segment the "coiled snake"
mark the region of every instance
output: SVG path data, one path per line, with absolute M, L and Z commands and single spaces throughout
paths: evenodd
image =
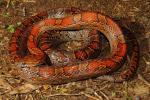
M 73 81 L 81 80 L 98 76 L 102 76 L 99 78 L 105 79 L 110 81 L 119 82 L 123 81 L 129 78 L 133 74 L 137 67 L 138 59 L 138 49 L 137 40 L 133 41 L 133 50 L 131 54 L 131 60 L 129 68 L 119 74 L 113 76 L 106 76 L 109 74 L 119 68 L 123 64 L 127 54 L 127 44 L 123 33 L 119 26 L 110 18 L 98 12 L 84 11 L 74 8 L 60 8 L 58 9 L 50 10 L 42 12 L 23 21 L 21 26 L 18 27 L 12 37 L 10 43 L 10 47 L 9 49 L 10 53 L 10 57 L 12 61 L 20 70 L 22 77 L 34 83 L 38 83 L 60 84 L 65 83 Z M 56 51 L 54 45 L 58 45 L 69 40 L 70 39 L 68 34 L 73 37 L 71 39 L 76 37 L 71 35 L 74 34 L 74 35 L 78 34 L 83 35 L 81 34 L 87 35 L 87 37 L 83 39 L 85 43 L 81 47 L 74 50 L 70 50 L 72 53 L 67 53 L 70 51 L 60 49 Z M 110 45 L 110 55 L 104 58 L 92 57 L 93 54 L 98 55 L 101 48 L 101 45 L 98 34 L 98 31 L 102 32 L 108 40 Z M 80 37 L 77 35 L 77 39 Z M 90 39 L 87 41 L 84 39 Z M 51 60 L 47 60 L 48 57 Z M 60 62 L 56 61 L 60 59 Z M 64 47 L 64 45 L 61 46 Z

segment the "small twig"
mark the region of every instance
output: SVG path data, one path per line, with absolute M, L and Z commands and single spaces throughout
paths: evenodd
M 33 94 L 29 94 L 28 97 L 29 100 L 34 100 L 33 96 L 31 95 Z M 27 100 L 26 98 L 25 100 Z
M 36 1 L 34 0 L 23 0 L 23 2 L 30 3 L 36 3 Z
M 80 94 L 69 94 L 65 93 L 59 94 L 54 94 L 46 96 L 47 97 L 62 96 L 78 96 L 85 95 L 85 96 L 90 98 L 94 100 L 99 100 L 99 99 L 88 94 L 83 92 L 78 93 Z
M 104 85 L 102 88 L 98 89 L 101 91 L 105 89 L 106 88 L 110 87 L 110 84 L 108 84 Z M 108 81 L 105 81 L 106 84 Z
M 10 4 L 12 1 L 13 0 L 9 0 L 7 4 L 6 9 L 9 8 Z
M 46 100 L 46 99 L 43 95 L 41 91 L 39 90 L 40 89 L 36 90 L 40 96 L 41 98 L 39 99 Z
M 82 92 L 80 93 L 94 100 L 99 100 L 99 98 L 97 98 L 86 93 Z
M 103 90 L 107 87 L 109 86 L 107 85 L 103 86 L 100 90 Z
M 19 99 L 19 94 L 16 94 L 15 96 L 15 100 Z
M 150 65 L 150 61 L 148 61 L 144 58 L 146 57 L 143 57 L 144 62 L 148 65 Z
M 48 95 L 45 97 L 49 97 L 60 96 L 79 96 L 83 94 L 70 94 L 64 93 L 62 94 L 54 94 Z
M 138 78 L 142 81 L 147 85 L 150 87 L 150 83 L 146 80 L 144 78 L 141 74 L 138 74 Z
M 28 95 L 26 95 L 24 99 L 27 100 L 28 99 Z M 32 98 L 31 100 L 33 100 Z M 31 94 L 30 93 L 30 95 L 31 95 Z
M 97 92 L 94 92 L 95 95 L 101 100 L 103 100 L 101 96 L 98 95 Z
M 126 81 L 123 82 L 124 88 L 123 92 L 125 96 L 125 98 L 128 98 L 128 94 L 129 96 L 128 91 L 128 82 Z
M 2 93 L 0 93 L 0 95 L 4 95 L 9 93 L 11 91 L 9 90 L 6 91 Z
M 130 64 L 131 60 L 131 59 L 127 53 L 127 66 L 130 66 L 131 62 Z
M 26 8 L 24 6 L 22 10 L 23 12 L 23 16 L 26 16 Z
M 100 91 L 99 92 L 108 100 L 110 100 L 106 94 L 104 92 Z
M 150 58 L 150 54 L 148 54 L 149 59 Z
M 150 38 L 150 32 L 149 32 L 145 34 L 146 39 L 147 38 Z
M 128 54 L 127 56 L 127 60 L 129 64 L 131 61 L 130 57 L 129 56 Z
M 0 78 L 18 78 L 18 76 L 5 75 L 0 75 Z

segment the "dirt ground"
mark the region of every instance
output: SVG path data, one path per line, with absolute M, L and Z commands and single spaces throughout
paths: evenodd
M 150 58 L 150 0 L 0 0 L 0 100 L 150 100 Z M 50 86 L 52 85 L 38 85 L 32 84 L 17 76 L 13 74 L 16 70 L 11 64 L 8 58 L 8 49 L 9 45 L 8 44 L 12 34 L 18 24 L 19 25 L 22 20 L 39 12 L 50 8 L 69 7 L 77 7 L 81 9 L 93 11 L 98 11 L 119 20 L 124 20 L 129 21 L 132 23 L 126 27 L 138 34 L 136 36 L 140 46 L 140 56 L 139 67 L 135 76 L 135 77 L 128 81 L 121 83 L 114 83 L 100 80 L 96 79 L 90 79 L 82 81 L 68 83 L 68 84 Z

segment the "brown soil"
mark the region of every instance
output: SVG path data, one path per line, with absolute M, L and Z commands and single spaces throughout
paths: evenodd
M 150 36 L 150 0 L 0 0 L 0 100 L 88 100 L 146 100 L 150 100 L 150 77 L 149 79 L 150 73 Z M 71 6 L 86 10 L 97 11 L 101 12 L 118 20 L 118 19 L 126 22 L 130 22 L 130 24 L 127 24 L 127 28 L 128 28 L 135 33 L 140 46 L 140 55 L 139 68 L 134 78 L 126 82 L 120 83 L 114 83 L 95 79 L 83 80 L 85 81 L 72 82 L 67 84 L 51 86 L 52 85 L 35 85 L 30 83 L 15 75 L 15 71 L 17 71 L 14 66 L 11 65 L 9 60 L 8 53 L 8 44 L 11 37 L 12 33 L 9 33 L 14 30 L 11 26 L 23 20 L 25 18 L 34 15 L 39 12 L 50 8 L 67 7 L 71 7 Z

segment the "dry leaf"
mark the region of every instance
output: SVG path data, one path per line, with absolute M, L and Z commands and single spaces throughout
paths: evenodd
M 57 88 L 59 89 L 55 89 L 60 93 L 67 93 L 68 91 L 68 89 L 64 88 Z
M 3 91 L 3 92 L 7 92 L 12 90 L 12 86 L 8 83 L 7 84 L 7 80 L 6 82 L 3 78 L 0 78 L 0 90 L 4 90 Z M 1 91 L 0 92 L 1 95 Z
M 50 87 L 50 85 L 43 85 L 44 90 L 48 90 Z
M 34 100 L 33 96 L 30 94 L 29 93 L 28 100 Z
M 23 2 L 31 3 L 35 3 L 37 1 L 33 0 L 23 0 Z
M 129 90 L 137 95 L 148 94 L 149 94 L 149 87 L 142 85 L 137 85 L 132 89 Z
M 40 87 L 30 84 L 25 84 L 23 85 L 13 89 L 9 94 L 15 94 L 22 93 L 26 93 L 31 92 L 39 88 Z

